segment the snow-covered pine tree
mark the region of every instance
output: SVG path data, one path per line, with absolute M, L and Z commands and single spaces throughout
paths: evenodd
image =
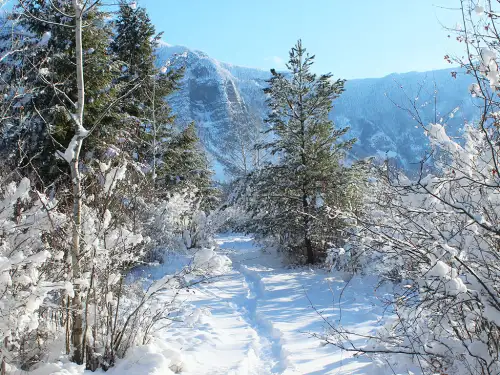
M 115 23 L 116 35 L 114 40 L 111 44 L 111 48 L 121 67 L 121 75 L 119 81 L 124 84 L 121 90 L 125 93 L 139 85 L 127 99 L 121 103 L 122 121 L 124 125 L 123 138 L 128 142 L 123 147 L 129 151 L 137 161 L 146 165 L 150 170 L 154 181 L 157 176 L 157 166 L 160 162 L 168 141 L 172 138 L 175 118 L 165 98 L 176 90 L 183 73 L 183 68 L 173 69 L 166 67 L 157 68 L 155 52 L 162 34 L 156 34 L 155 28 L 144 8 L 130 6 L 127 2 L 121 1 L 119 9 L 118 17 Z
M 162 177 L 162 181 L 168 191 L 174 192 L 187 189 L 195 192 L 197 200 L 197 205 L 196 209 L 208 210 L 214 208 L 218 200 L 218 191 L 214 184 L 212 177 L 214 173 L 211 169 L 209 161 L 197 134 L 195 124 L 191 122 L 183 131 L 176 135 L 169 144 L 164 156 L 162 167 L 159 169 L 159 173 Z
M 345 167 L 340 163 L 355 140 L 342 141 L 341 137 L 345 135 L 348 129 L 336 129 L 328 116 L 332 107 L 332 101 L 342 93 L 344 80 L 332 80 L 331 73 L 318 76 L 310 71 L 315 57 L 308 55 L 300 40 L 291 50 L 287 73 L 280 73 L 273 69 L 269 85 L 265 92 L 268 96 L 269 115 L 266 121 L 269 126 L 270 141 L 257 146 L 273 155 L 272 160 L 251 175 L 250 187 L 253 198 L 249 199 L 248 206 L 251 216 L 246 229 L 261 236 L 273 236 L 278 239 L 282 248 L 292 252 L 300 259 L 306 250 L 306 263 L 313 263 L 317 261 L 320 254 L 337 241 L 342 222 L 339 218 L 340 212 L 348 207 L 343 194 L 349 182 Z
M 30 168 L 37 170 L 37 177 L 33 182 L 47 186 L 58 180 L 64 180 L 67 175 L 66 162 L 57 156 L 57 151 L 64 151 L 73 136 L 73 115 L 78 92 L 74 71 L 75 48 L 73 27 L 64 26 L 69 24 L 67 14 L 72 14 L 71 2 L 61 2 L 57 7 L 51 2 L 41 0 L 25 0 L 16 4 L 11 19 L 17 19 L 13 23 L 20 32 L 15 34 L 14 42 L 16 48 L 26 51 L 3 61 L 2 69 L 9 71 L 9 83 L 12 92 L 19 92 L 11 105 L 17 109 L 17 115 L 7 120 L 10 131 L 4 149 L 14 154 L 16 161 L 24 165 L 30 160 Z M 104 139 L 112 130 L 113 114 L 105 109 L 116 99 L 116 92 L 112 84 L 119 71 L 108 51 L 109 40 L 112 36 L 112 31 L 106 20 L 109 15 L 98 6 L 85 13 L 85 25 L 82 38 L 84 54 L 84 70 L 86 85 L 85 126 L 90 129 L 99 122 L 99 129 L 91 135 L 92 141 L 84 145 L 84 153 L 104 146 Z M 11 48 L 12 34 L 2 36 L 9 42 L 0 44 L 5 48 Z

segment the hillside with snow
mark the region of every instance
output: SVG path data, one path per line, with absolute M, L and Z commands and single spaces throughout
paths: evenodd
M 395 158 L 399 166 L 411 170 L 426 152 L 428 143 L 423 130 L 415 119 L 416 112 L 424 124 L 438 122 L 446 124 L 451 135 L 458 135 L 465 121 L 473 121 L 477 109 L 467 87 L 472 83 L 471 77 L 462 73 L 452 76 L 453 69 L 426 72 L 413 72 L 402 74 L 394 74 L 381 78 L 355 79 L 345 82 L 345 92 L 335 102 L 331 116 L 338 127 L 350 126 L 350 136 L 358 139 L 353 149 L 353 157 L 379 156 Z M 169 99 L 181 125 L 195 121 L 203 141 L 208 150 L 216 154 L 220 146 L 219 133 L 234 131 L 235 127 L 242 126 L 254 116 L 265 119 L 267 111 L 263 90 L 267 85 L 266 81 L 270 76 L 269 71 L 236 66 L 218 61 L 204 53 L 184 47 L 162 44 L 157 53 L 159 66 L 173 60 L 176 65 L 185 67 L 186 71 L 181 89 Z M 215 160 L 218 177 L 224 178 Z M 339 78 L 334 70 L 334 78 Z

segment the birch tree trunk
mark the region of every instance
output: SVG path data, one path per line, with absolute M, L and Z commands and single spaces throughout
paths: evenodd
M 79 168 L 79 157 L 83 141 L 89 132 L 83 127 L 84 113 L 85 89 L 83 71 L 82 23 L 83 7 L 79 0 L 72 0 L 72 4 L 75 12 L 75 38 L 76 72 L 78 93 L 77 112 L 74 117 L 75 127 L 75 134 L 69 146 L 72 152 L 72 158 L 70 163 L 72 182 L 73 206 L 71 264 L 71 268 L 74 290 L 74 295 L 72 303 L 73 316 L 72 337 L 72 345 L 74 349 L 73 357 L 73 361 L 78 364 L 82 364 L 84 360 L 83 335 L 83 308 L 81 291 L 79 284 L 73 281 L 81 279 L 80 258 L 80 243 L 81 221 L 82 198 L 81 175 Z

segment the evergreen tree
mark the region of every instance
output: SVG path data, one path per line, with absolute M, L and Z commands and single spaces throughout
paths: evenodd
M 156 174 L 156 165 L 161 159 L 166 144 L 171 138 L 173 133 L 174 117 L 168 104 L 164 99 L 176 89 L 183 73 L 183 69 L 174 69 L 158 68 L 155 63 L 156 59 L 155 51 L 160 40 L 161 34 L 157 34 L 145 9 L 140 7 L 132 7 L 125 2 L 121 2 L 117 19 L 115 24 L 116 36 L 111 45 L 111 49 L 115 57 L 121 66 L 121 75 L 119 80 L 122 84 L 122 94 L 134 89 L 133 94 L 121 103 L 122 121 L 125 125 L 125 137 L 128 141 L 128 148 L 138 161 L 151 166 L 152 174 Z
M 157 35 L 145 9 L 140 7 L 134 8 L 122 1 L 116 23 L 116 37 L 110 46 L 117 60 L 122 65 L 120 82 L 124 83 L 123 90 L 128 90 L 140 82 L 140 86 L 121 106 L 130 151 L 138 161 L 151 167 L 155 189 L 163 196 L 183 189 L 196 190 L 199 207 L 205 210 L 213 207 L 216 201 L 216 193 L 211 178 L 213 174 L 203 148 L 201 147 L 194 124 L 190 124 L 186 129 L 175 135 L 175 118 L 165 98 L 176 90 L 183 74 L 184 68 L 169 68 L 168 63 L 163 67 L 157 67 L 155 51 L 160 40 L 161 34 Z
M 341 141 L 348 129 L 335 129 L 333 122 L 329 119 L 332 103 L 343 91 L 344 80 L 333 81 L 331 74 L 316 75 L 310 71 L 315 57 L 308 55 L 299 40 L 291 51 L 286 73 L 281 73 L 271 70 L 272 76 L 266 89 L 270 113 L 267 120 L 271 134 L 270 141 L 257 146 L 273 155 L 273 159 L 251 175 L 250 187 L 254 198 L 249 201 L 248 208 L 252 215 L 247 229 L 262 236 L 276 236 L 283 248 L 294 252 L 299 258 L 305 249 L 308 263 L 314 263 L 320 254 L 335 242 L 342 224 L 337 218 L 339 210 L 345 209 L 348 203 L 343 192 L 349 183 L 345 168 L 339 163 L 355 140 Z
M 14 149 L 19 162 L 30 162 L 34 169 L 39 169 L 37 174 L 43 184 L 47 185 L 67 175 L 67 163 L 56 156 L 57 151 L 64 151 L 73 135 L 73 115 L 78 94 L 75 73 L 75 48 L 72 22 L 64 14 L 71 14 L 71 3 L 61 3 L 57 8 L 51 1 L 41 0 L 30 0 L 14 7 L 13 19 L 17 17 L 21 20 L 15 25 L 24 32 L 13 43 L 11 35 L 2 35 L 2 48 L 12 48 L 12 43 L 16 44 L 16 48 L 26 51 L 2 62 L 1 70 L 7 73 L 13 96 L 12 106 L 18 108 L 17 115 L 7 120 L 9 129 L 4 150 Z M 97 6 L 85 13 L 84 22 L 83 45 L 85 53 L 84 68 L 86 86 L 85 127 L 91 129 L 99 122 L 99 127 L 91 136 L 92 141 L 86 143 L 91 147 L 85 147 L 84 154 L 102 147 L 113 121 L 113 113 L 105 110 L 116 98 L 112 83 L 119 71 L 108 52 L 109 41 L 112 36 L 112 31 L 106 20 L 109 15 Z
M 209 162 L 197 135 L 194 123 L 192 123 L 185 129 L 174 137 L 165 153 L 160 173 L 164 176 L 162 182 L 170 192 L 178 191 L 183 189 L 196 190 L 196 195 L 199 207 L 204 210 L 213 209 L 218 199 L 218 190 L 215 188 L 212 180 L 213 172 L 210 168 Z

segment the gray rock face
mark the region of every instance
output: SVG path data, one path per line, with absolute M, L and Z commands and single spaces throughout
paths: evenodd
M 346 92 L 341 95 L 332 112 L 332 117 L 338 126 L 351 126 L 351 132 L 358 140 L 353 150 L 354 154 L 361 157 L 375 155 L 383 156 L 387 155 L 396 158 L 403 168 L 411 168 L 414 163 L 418 162 L 428 149 L 428 141 L 419 122 L 424 124 L 440 122 L 446 125 L 450 134 L 456 136 L 467 121 L 472 121 L 478 113 L 475 103 L 469 92 L 468 87 L 472 81 L 470 76 L 461 73 L 454 79 L 451 74 L 453 69 L 420 73 L 414 72 L 402 74 L 393 74 L 382 78 L 353 80 L 346 82 Z
M 402 167 L 411 169 L 428 149 L 428 143 L 423 130 L 418 124 L 417 117 L 425 124 L 432 122 L 441 122 L 447 125 L 451 134 L 457 136 L 466 121 L 473 121 L 479 112 L 468 90 L 472 77 L 459 73 L 455 79 L 451 73 L 453 69 L 419 73 L 392 74 L 382 78 L 349 80 L 345 86 L 346 90 L 335 103 L 331 115 L 337 127 L 351 127 L 350 136 L 359 139 L 353 149 L 353 157 L 363 157 L 377 155 L 382 158 L 389 157 L 395 158 Z M 177 66 L 185 66 L 186 72 L 182 88 L 169 99 L 180 123 L 196 122 L 204 145 L 214 155 L 221 151 L 220 137 L 236 131 L 238 127 L 245 126 L 245 119 L 253 117 L 265 118 L 267 111 L 263 90 L 270 75 L 269 71 L 235 66 L 217 61 L 204 53 L 177 46 L 162 46 L 158 51 L 158 63 L 163 65 L 166 61 Z M 219 179 L 224 177 L 215 157 L 214 163 Z

